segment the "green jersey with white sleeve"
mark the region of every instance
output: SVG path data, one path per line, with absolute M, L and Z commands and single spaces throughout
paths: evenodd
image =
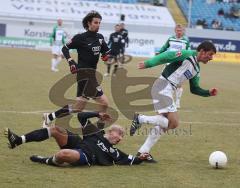
M 162 47 L 159 52 L 160 53 L 167 51 L 175 51 L 186 50 L 190 50 L 190 44 L 188 38 L 186 36 L 180 37 L 182 38 L 177 38 L 177 37 L 173 35 L 174 36 L 169 37 L 165 44 Z
M 144 62 L 145 66 L 145 68 L 148 68 L 163 64 L 169 63 L 165 68 L 162 73 L 161 75 L 172 84 L 176 88 L 180 86 L 187 80 L 189 80 L 190 86 L 190 91 L 194 94 L 206 97 L 210 96 L 209 90 L 205 90 L 203 89 L 199 86 L 200 76 L 200 68 L 199 63 L 197 60 L 197 51 L 193 50 L 182 50 L 177 52 L 175 51 L 167 51 L 160 54 Z
M 66 34 L 64 30 L 62 29 L 64 28 L 57 25 L 55 25 L 53 29 L 53 31 L 50 37 L 50 44 L 52 45 L 61 46 L 65 44 Z

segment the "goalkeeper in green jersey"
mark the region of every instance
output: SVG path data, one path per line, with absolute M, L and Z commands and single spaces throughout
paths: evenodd
M 216 96 L 218 92 L 216 88 L 214 88 L 207 90 L 203 89 L 199 86 L 200 76 L 200 67 L 199 62 L 206 64 L 212 59 L 216 51 L 214 44 L 208 41 L 204 41 L 198 46 L 197 50 L 182 50 L 177 52 L 175 51 L 167 51 L 156 56 L 151 59 L 139 63 L 138 68 L 141 69 L 150 68 L 159 65 L 169 63 L 163 71 L 159 79 L 154 82 L 151 92 L 153 100 L 154 108 L 158 115 L 152 116 L 148 116 L 135 113 L 130 130 L 130 135 L 133 135 L 137 129 L 141 127 L 141 124 L 146 123 L 154 125 L 154 126 L 145 142 L 139 150 L 139 154 L 144 153 L 149 153 L 152 147 L 159 139 L 162 133 L 170 129 L 175 129 L 179 124 L 179 120 L 175 103 L 173 99 L 173 92 L 185 81 L 189 80 L 190 88 L 191 93 L 201 96 L 206 97 L 212 96 Z M 153 158 L 149 158 L 149 162 L 157 162 Z
M 51 69 L 53 72 L 57 72 L 58 71 L 57 67 L 58 65 L 61 61 L 63 57 L 61 49 L 65 43 L 66 34 L 64 30 L 63 31 L 62 23 L 63 23 L 62 19 L 58 19 L 57 21 L 57 25 L 54 26 L 53 31 L 50 37 L 50 44 L 52 48 L 52 56 L 53 54 L 51 65 Z
M 162 53 L 166 51 L 173 51 L 188 50 L 190 49 L 190 46 L 188 38 L 184 35 L 184 32 L 185 30 L 183 26 L 179 24 L 177 24 L 175 28 L 175 35 L 169 37 L 165 44 L 163 45 L 159 52 L 157 52 L 157 54 Z M 183 90 L 182 86 L 180 86 L 176 89 L 175 94 L 175 101 L 177 108 L 180 108 L 180 101 L 183 91 Z

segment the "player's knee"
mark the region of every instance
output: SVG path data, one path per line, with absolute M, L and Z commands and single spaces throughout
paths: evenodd
M 56 155 L 57 159 L 61 161 L 67 161 L 71 156 L 71 152 L 68 150 L 66 149 L 62 149 L 64 150 L 60 150 Z

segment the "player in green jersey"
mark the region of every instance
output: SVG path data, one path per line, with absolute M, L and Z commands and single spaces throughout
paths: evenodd
M 159 52 L 157 52 L 157 54 L 162 53 L 166 51 L 178 51 L 186 49 L 186 50 L 190 50 L 190 44 L 188 38 L 185 36 L 184 31 L 185 33 L 185 29 L 182 25 L 178 24 L 177 24 L 175 28 L 175 35 L 169 37 L 165 44 L 163 45 Z M 182 86 L 180 86 L 176 89 L 175 94 L 175 101 L 177 108 L 180 108 L 180 101 L 183 91 L 183 90 Z
M 197 50 L 182 50 L 177 52 L 175 51 L 167 51 L 156 56 L 151 59 L 139 63 L 138 68 L 141 69 L 150 68 L 159 65 L 169 63 L 163 71 L 159 79 L 154 82 L 151 93 L 152 95 L 154 107 L 158 115 L 150 116 L 142 115 L 135 113 L 130 130 L 130 135 L 133 135 L 137 129 L 141 127 L 141 124 L 146 123 L 154 125 L 154 126 L 145 142 L 139 150 L 139 154 L 142 153 L 149 153 L 152 147 L 159 139 L 162 133 L 170 129 L 175 129 L 179 124 L 179 120 L 175 103 L 173 99 L 173 93 L 179 85 L 182 85 L 184 81 L 189 80 L 191 94 L 192 93 L 203 97 L 216 96 L 218 92 L 217 88 L 213 88 L 208 90 L 203 89 L 199 86 L 200 76 L 200 69 L 199 62 L 206 64 L 212 59 L 216 51 L 214 44 L 208 41 L 204 41 L 198 46 Z M 155 162 L 152 157 L 148 162 Z
M 57 21 L 57 25 L 54 26 L 53 31 L 50 37 L 50 44 L 52 47 L 52 53 L 53 57 L 52 58 L 51 69 L 53 72 L 57 72 L 58 71 L 57 66 L 61 61 L 63 57 L 61 50 L 63 45 L 65 44 L 66 33 L 65 32 L 63 29 L 62 24 L 63 23 L 62 19 L 58 19 Z

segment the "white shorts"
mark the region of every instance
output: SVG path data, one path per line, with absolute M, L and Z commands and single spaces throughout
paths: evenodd
M 152 87 L 151 93 L 153 101 L 153 103 L 155 111 L 159 113 L 160 115 L 161 113 L 176 112 L 177 110 L 176 105 L 174 101 L 173 95 L 176 88 L 170 84 L 170 82 L 165 79 L 165 78 L 161 76 L 161 77 L 157 79 L 154 83 Z
M 52 48 L 52 54 L 60 56 L 61 54 L 62 56 L 62 46 L 57 45 L 53 45 Z

